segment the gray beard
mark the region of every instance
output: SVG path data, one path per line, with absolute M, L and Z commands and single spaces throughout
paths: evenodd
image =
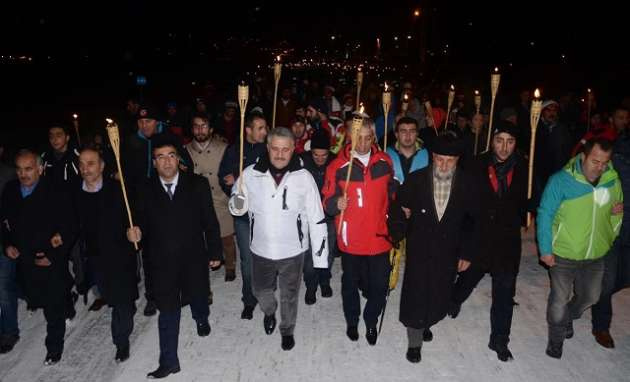
M 456 167 L 455 167 L 451 170 L 445 173 L 439 171 L 437 167 L 433 167 L 433 176 L 438 179 L 438 180 L 443 181 L 451 180 L 453 177 Z

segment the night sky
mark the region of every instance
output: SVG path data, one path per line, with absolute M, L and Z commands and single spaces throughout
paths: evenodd
M 127 95 L 134 90 L 136 74 L 144 74 L 150 80 L 145 92 L 160 95 L 160 102 L 170 99 L 190 103 L 193 96 L 192 84 L 207 80 L 221 81 L 219 91 L 233 91 L 238 80 L 253 81 L 256 76 L 271 76 L 270 66 L 276 53 L 286 50 L 285 63 L 315 58 L 355 65 L 365 60 L 398 69 L 389 73 L 384 70 L 376 81 L 408 78 L 419 83 L 455 84 L 471 92 L 474 87 L 487 91 L 490 70 L 497 65 L 505 75 L 501 84 L 503 97 L 526 88 L 543 87 L 546 96 L 557 96 L 564 91 L 582 92 L 589 86 L 612 104 L 628 93 L 630 75 L 627 15 L 605 1 L 580 6 L 575 2 L 523 2 L 390 1 L 372 4 L 345 1 L 255 2 L 196 2 L 185 0 L 163 2 L 127 1 L 12 2 L 0 11 L 0 80 L 3 84 L 1 116 L 6 128 L 20 129 L 46 125 L 52 121 L 67 120 L 71 110 L 94 115 L 94 121 L 101 121 L 102 109 L 121 108 Z M 300 73 L 285 73 L 284 81 L 295 75 L 310 76 L 307 70 Z M 341 75 L 334 73 L 328 77 L 336 79 Z M 377 53 L 377 37 L 382 49 Z M 421 51 L 426 61 L 421 65 Z M 421 15 L 414 18 L 416 8 Z M 375 79 L 368 73 L 368 82 Z

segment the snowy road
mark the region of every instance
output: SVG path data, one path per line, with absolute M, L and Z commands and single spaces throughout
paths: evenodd
M 340 260 L 335 262 L 333 276 L 334 298 L 322 299 L 319 295 L 316 305 L 306 306 L 301 298 L 296 333 L 296 347 L 290 352 L 281 351 L 279 331 L 270 336 L 264 334 L 262 324 L 263 315 L 258 309 L 252 321 L 240 320 L 240 278 L 230 283 L 224 283 L 222 270 L 211 275 L 214 298 L 210 320 L 212 331 L 210 337 L 198 338 L 189 309 L 183 310 L 179 354 L 182 371 L 168 378 L 169 381 L 499 381 L 630 381 L 630 290 L 618 293 L 613 300 L 615 312 L 611 331 L 618 348 L 607 350 L 596 344 L 590 332 L 590 310 L 575 325 L 575 337 L 565 342 L 563 359 L 557 360 L 545 356 L 547 326 L 545 316 L 548 282 L 546 271 L 538 266 L 532 255 L 525 255 L 518 282 L 516 299 L 520 304 L 515 310 L 510 347 L 515 357 L 515 362 L 501 363 L 487 347 L 489 331 L 490 283 L 487 276 L 464 306 L 457 320 L 447 318 L 433 328 L 435 340 L 424 345 L 421 364 L 411 364 L 405 360 L 406 340 L 404 328 L 398 321 L 399 288 L 390 296 L 382 335 L 374 347 L 369 346 L 363 336 L 365 328 L 360 326 L 361 339 L 351 343 L 346 337 L 340 294 Z M 65 350 L 61 363 L 51 367 L 43 367 L 45 323 L 41 309 L 30 318 L 25 310 L 25 304 L 20 301 L 21 340 L 9 355 L 0 355 L 0 382 L 55 381 L 117 381 L 124 382 L 145 380 L 146 373 L 157 367 L 158 351 L 157 316 L 147 318 L 141 315 L 144 299 L 139 301 L 140 314 L 136 315 L 134 332 L 131 339 L 131 359 L 118 366 L 113 360 L 115 350 L 110 337 L 110 310 L 105 308 L 98 312 L 88 312 L 81 302 L 77 303 L 78 313 L 67 333 Z M 524 244 L 524 253 L 532 253 L 533 244 L 529 241 Z

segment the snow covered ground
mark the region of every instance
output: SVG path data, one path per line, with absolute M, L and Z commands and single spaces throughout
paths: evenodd
M 182 372 L 167 378 L 171 381 L 519 381 L 630 381 L 630 291 L 619 292 L 614 299 L 615 314 L 611 331 L 618 348 L 609 351 L 596 344 L 590 332 L 590 310 L 575 325 L 575 337 L 565 342 L 563 359 L 557 360 L 546 356 L 547 327 L 545 317 L 548 282 L 546 271 L 538 265 L 533 253 L 533 243 L 529 240 L 524 243 L 524 257 L 518 282 L 516 299 L 520 305 L 515 308 L 510 346 L 516 361 L 502 364 L 487 347 L 489 331 L 490 279 L 486 277 L 464 306 L 457 320 L 447 318 L 433 328 L 435 340 L 424 345 L 421 364 L 411 364 L 405 360 L 406 340 L 404 328 L 398 321 L 399 288 L 392 293 L 387 308 L 383 330 L 376 346 L 369 346 L 363 336 L 365 328 L 360 326 L 361 339 L 356 343 L 346 339 L 340 292 L 340 260 L 335 262 L 333 276 L 334 298 L 322 299 L 319 295 L 316 305 L 307 306 L 300 302 L 295 348 L 290 352 L 281 351 L 278 329 L 271 337 L 264 334 L 262 323 L 263 314 L 258 309 L 252 321 L 240 320 L 240 278 L 230 283 L 223 282 L 223 270 L 211 274 L 214 297 L 210 319 L 212 330 L 210 337 L 198 338 L 189 309 L 183 310 L 179 354 Z M 131 359 L 118 366 L 113 359 L 115 350 L 110 336 L 110 310 L 105 308 L 98 312 L 88 312 L 81 302 L 77 303 L 78 313 L 66 335 L 65 351 L 61 363 L 50 367 L 43 367 L 45 323 L 41 309 L 29 318 L 22 301 L 19 312 L 21 339 L 12 353 L 0 356 L 0 382 L 55 381 L 144 381 L 147 372 L 157 368 L 158 350 L 157 316 L 147 318 L 140 314 L 145 302 L 141 299 L 131 342 Z

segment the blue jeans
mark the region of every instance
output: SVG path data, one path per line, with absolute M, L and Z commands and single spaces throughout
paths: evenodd
M 18 306 L 17 301 L 16 264 L 15 260 L 9 258 L 0 252 L 0 335 L 19 335 L 19 331 L 17 317 L 17 310 Z
M 580 317 L 584 310 L 596 303 L 600 297 L 604 272 L 604 265 L 605 257 L 594 260 L 575 261 L 555 256 L 556 265 L 550 268 L 549 272 L 551 285 L 547 309 L 547 318 L 549 329 L 549 341 L 555 343 L 562 343 L 565 338 L 567 326 L 574 320 Z
M 250 225 L 248 217 L 235 217 L 234 222 L 235 232 L 240 255 L 240 264 L 243 282 L 242 285 L 242 301 L 245 306 L 256 307 L 257 301 L 252 291 L 252 255 L 250 249 Z

